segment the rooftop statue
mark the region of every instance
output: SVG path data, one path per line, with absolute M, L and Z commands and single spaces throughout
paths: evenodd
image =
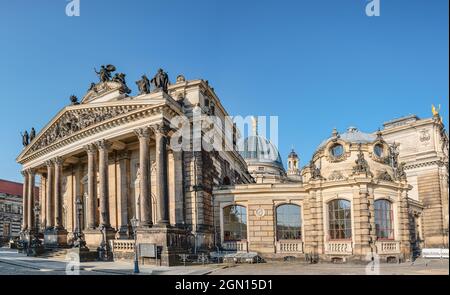
M 70 96 L 71 105 L 77 105 L 79 104 L 77 96 L 73 95 Z
M 94 90 L 95 92 L 95 87 L 96 85 L 93 81 L 90 85 L 89 89 L 87 90 L 89 91 Z
M 32 139 L 34 139 L 36 135 L 36 132 L 33 126 L 30 132 L 29 140 L 30 142 L 34 140 Z
M 25 130 L 23 134 L 21 132 L 22 139 L 22 143 L 24 147 L 28 145 L 29 143 L 29 135 L 27 131 Z
M 157 73 L 151 81 L 151 83 L 156 87 L 154 88 L 159 89 L 165 92 L 167 92 L 169 81 L 168 74 L 165 72 L 160 68 Z
M 105 65 L 107 66 L 102 65 L 99 72 L 94 68 L 95 73 L 99 76 L 100 82 L 106 82 L 111 80 L 111 73 L 115 71 L 116 71 L 116 67 L 113 65 Z
M 440 108 L 441 110 L 441 105 L 439 105 L 437 109 L 434 105 L 433 103 L 432 108 L 432 113 L 434 117 L 438 117 L 439 116 Z
M 126 84 L 125 78 L 126 76 L 126 74 L 122 73 L 116 73 L 114 77 L 112 79 L 113 82 L 116 82 L 122 84 L 122 91 L 128 94 L 132 92 L 131 91 Z
M 139 93 L 140 95 L 145 94 L 151 93 L 150 92 L 150 81 L 147 77 L 146 75 L 142 75 L 141 80 L 136 81 L 137 87 L 138 85 Z

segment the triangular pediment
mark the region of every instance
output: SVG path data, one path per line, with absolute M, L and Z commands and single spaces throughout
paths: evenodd
M 147 107 L 152 106 L 151 104 L 126 104 L 117 102 L 113 103 L 94 105 L 78 105 L 66 107 L 57 114 L 54 118 L 32 141 L 22 152 L 17 159 L 20 162 L 29 155 L 44 149 L 67 138 L 77 134 L 88 129 L 115 119 L 123 117 Z
M 101 82 L 97 84 L 93 83 L 86 94 L 81 101 L 81 104 L 94 103 L 101 103 L 111 101 L 116 101 L 121 100 L 127 97 L 127 93 L 129 93 L 129 89 L 123 84 L 118 82 L 112 81 L 108 81 L 106 82 Z

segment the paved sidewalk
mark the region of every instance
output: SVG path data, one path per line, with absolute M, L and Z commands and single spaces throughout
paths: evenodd
M 449 275 L 449 260 L 429 259 L 418 259 L 413 263 L 391 264 L 383 263 L 379 265 L 378 272 L 373 272 L 371 267 L 363 264 L 333 264 L 329 263 L 309 264 L 301 264 L 294 262 L 271 262 L 259 264 L 241 264 L 230 266 L 230 267 L 213 271 L 210 275 L 301 275 L 365 275 L 369 274 L 392 275 Z
M 347 264 L 336 264 L 322 263 L 310 265 L 311 264 L 302 264 L 294 262 L 272 262 L 257 264 L 213 265 L 182 266 L 168 267 L 149 265 L 140 265 L 140 275 L 258 275 L 363 275 L 367 274 L 367 265 Z M 68 266 L 68 261 L 54 259 L 31 257 L 19 253 L 15 250 L 0 248 L 0 275 L 64 275 L 69 274 L 65 271 Z M 388 264 L 384 263 L 379 265 L 379 274 L 390 275 L 449 275 L 449 260 L 442 260 L 418 259 L 414 263 Z M 133 266 L 132 262 L 117 261 L 113 262 L 86 262 L 80 264 L 80 275 L 133 275 Z
M 69 261 L 35 257 L 27 257 L 25 254 L 17 253 L 17 250 L 4 248 L 0 248 L 0 274 L 6 275 L 11 274 L 49 274 L 53 275 L 58 274 L 62 275 L 67 274 L 66 269 L 70 268 Z M 145 275 L 204 275 L 225 267 L 221 265 L 214 265 L 182 266 L 168 267 L 152 265 L 140 265 L 140 274 Z M 80 274 L 85 275 L 92 275 L 96 274 L 107 275 L 133 275 L 133 263 L 121 261 L 109 262 L 102 262 L 88 262 L 80 263 Z

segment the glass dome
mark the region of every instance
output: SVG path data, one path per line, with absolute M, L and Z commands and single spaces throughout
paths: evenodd
M 246 161 L 248 163 L 259 163 L 272 164 L 280 168 L 284 169 L 282 161 L 278 150 L 275 145 L 265 138 L 261 136 L 257 136 L 253 135 L 246 138 L 243 143 L 242 147 L 240 147 L 239 151 L 241 155 Z

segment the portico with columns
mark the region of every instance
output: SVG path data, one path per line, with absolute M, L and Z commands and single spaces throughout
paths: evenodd
M 205 154 L 195 159 L 181 151 L 171 149 L 170 138 L 178 129 L 170 124 L 170 120 L 177 115 L 191 117 L 193 107 L 203 107 L 206 97 L 222 111 L 222 117 L 227 116 L 212 89 L 202 80 L 187 81 L 180 77 L 167 90 L 159 89 L 132 97 L 123 92 L 123 84 L 112 81 L 102 81 L 88 92 L 81 101 L 65 107 L 52 119 L 22 151 L 17 160 L 23 166 L 22 173 L 24 177 L 24 216 L 22 228 L 23 239 L 29 240 L 34 233 L 33 189 L 35 176 L 41 177 L 41 190 L 40 207 L 42 212 L 40 222 L 46 248 L 68 248 L 74 244 L 75 233 L 80 230 L 89 250 L 95 251 L 106 242 L 114 252 L 116 243 L 133 241 L 132 219 L 138 219 L 137 243 L 151 243 L 161 248 L 161 258 L 164 264 L 171 265 L 175 263 L 175 254 L 190 249 L 188 238 L 194 236 L 196 247 L 210 247 L 213 240 L 213 226 L 207 212 L 211 212 L 211 204 L 195 203 L 200 198 L 211 197 L 212 188 L 199 185 L 194 193 L 191 182 L 195 179 L 202 181 L 190 168 L 201 171 L 206 163 Z M 251 179 L 247 172 L 245 163 L 238 153 L 232 151 L 221 155 L 215 155 L 219 161 L 227 161 L 235 170 L 229 169 L 234 177 L 234 181 L 247 182 Z M 83 205 L 80 218 L 76 208 L 77 200 Z M 203 178 L 210 183 L 221 181 Z M 113 253 L 119 258 L 121 253 Z M 79 221 L 81 229 L 76 228 Z

